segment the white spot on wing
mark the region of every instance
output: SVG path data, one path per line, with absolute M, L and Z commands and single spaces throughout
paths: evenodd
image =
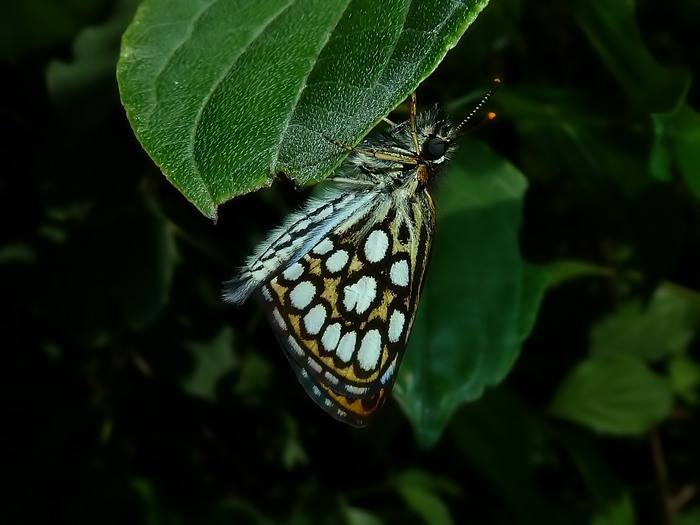
M 368 388 L 358 387 L 350 385 L 346 385 L 345 388 L 346 392 L 350 394 L 360 396 L 365 394 L 368 390 Z
M 391 281 L 394 285 L 403 287 L 408 286 L 410 278 L 408 262 L 404 259 L 397 261 L 393 263 L 390 269 L 390 277 Z
M 356 344 L 356 334 L 353 330 L 343 335 L 339 342 L 336 352 L 339 358 L 344 362 L 349 362 L 354 352 Z
M 294 281 L 298 279 L 302 275 L 304 271 L 304 267 L 299 262 L 295 262 L 295 263 L 286 268 L 282 274 L 285 279 L 289 281 Z
M 294 226 L 294 227 L 292 231 L 293 233 L 297 233 L 304 230 L 311 224 L 309 219 L 304 219 L 300 221 Z
M 373 277 L 367 276 L 362 276 L 357 282 L 352 285 L 346 286 L 343 291 L 343 305 L 348 312 L 354 309 L 360 314 L 365 312 L 375 298 L 377 285 L 376 281 Z
M 321 342 L 324 348 L 328 352 L 333 352 L 336 348 L 340 339 L 341 327 L 339 323 L 334 323 L 326 328 L 322 337 Z
M 403 332 L 404 327 L 405 323 L 405 316 L 402 312 L 398 310 L 394 310 L 391 315 L 389 322 L 388 335 L 389 340 L 393 343 L 395 343 L 399 341 Z
M 289 295 L 292 305 L 299 309 L 304 309 L 311 303 L 316 293 L 316 288 L 314 284 L 308 281 L 302 281 L 295 286 L 291 291 Z
M 382 347 L 381 335 L 377 329 L 372 329 L 365 334 L 363 338 L 357 354 L 357 361 L 362 369 L 368 371 L 373 370 L 377 365 Z
M 333 242 L 329 238 L 325 238 L 317 244 L 313 249 L 313 253 L 320 255 L 323 255 L 329 252 L 333 249 Z
M 325 206 L 324 206 L 320 209 L 315 211 L 314 217 L 316 221 L 322 220 L 328 217 L 332 214 L 333 210 L 333 205 L 329 204 Z
M 308 313 L 304 316 L 303 321 L 307 332 L 311 335 L 317 335 L 325 322 L 326 318 L 326 309 L 322 304 L 318 304 L 310 309 Z
M 388 236 L 383 230 L 373 230 L 368 236 L 365 242 L 364 249 L 365 256 L 368 261 L 372 263 L 379 262 L 386 256 L 389 244 Z
M 341 271 L 345 266 L 349 259 L 349 255 L 347 251 L 342 249 L 333 253 L 327 260 L 325 264 L 326 268 L 329 272 L 334 273 Z

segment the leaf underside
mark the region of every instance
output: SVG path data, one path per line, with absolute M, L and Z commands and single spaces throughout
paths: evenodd
M 277 173 L 283 173 L 301 186 L 324 179 L 341 162 L 344 152 L 329 142 L 326 137 L 353 145 L 428 76 L 486 4 L 487 0 L 462 1 L 450 0 L 376 2 L 365 0 L 273 0 L 235 3 L 213 0 L 153 0 L 144 2 L 123 38 L 118 74 L 121 96 L 130 122 L 140 142 L 166 176 L 204 215 L 215 219 L 218 205 L 234 197 L 270 185 Z

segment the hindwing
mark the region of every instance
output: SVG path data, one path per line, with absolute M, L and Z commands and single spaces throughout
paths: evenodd
M 394 383 L 413 322 L 431 250 L 434 233 L 434 207 L 428 191 L 423 190 L 402 199 L 392 195 L 384 196 L 385 203 L 375 203 L 370 213 L 358 214 L 321 237 L 305 254 L 284 267 L 259 289 L 272 325 L 300 381 L 314 401 L 336 418 L 356 426 L 364 426 L 384 402 Z

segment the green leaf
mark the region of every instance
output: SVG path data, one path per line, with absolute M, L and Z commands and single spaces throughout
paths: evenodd
M 205 215 L 215 218 L 217 206 L 230 198 L 270 185 L 276 172 L 284 172 L 300 185 L 323 179 L 338 165 L 344 152 L 324 137 L 354 144 L 434 70 L 488 1 L 475 0 L 465 3 L 448 0 L 375 2 L 370 0 L 272 0 L 231 3 L 211 0 L 145 0 L 123 39 L 118 75 L 122 101 L 137 137 L 167 178 Z
M 194 358 L 194 367 L 190 376 L 181 382 L 183 389 L 194 396 L 213 401 L 217 398 L 216 389 L 220 379 L 229 372 L 237 365 L 238 361 L 233 353 L 233 333 L 229 327 L 225 325 L 213 340 L 205 343 L 191 343 L 187 345 Z
M 550 412 L 557 416 L 583 425 L 598 431 L 618 435 L 636 435 L 644 433 L 667 417 L 672 407 L 673 398 L 668 384 L 649 369 L 646 364 L 633 356 L 623 355 L 594 358 L 583 361 L 561 382 L 550 406 Z
M 462 403 L 478 398 L 486 387 L 500 382 L 512 367 L 522 343 L 533 325 L 548 279 L 548 271 L 526 264 L 519 251 L 518 232 L 521 222 L 521 203 L 526 186 L 525 179 L 515 168 L 478 143 L 468 142 L 450 166 L 443 185 L 436 196 L 437 230 L 432 262 L 411 338 L 394 392 L 413 425 L 418 439 L 425 447 L 437 441 L 453 413 Z
M 647 361 L 655 361 L 672 354 L 679 354 L 686 350 L 700 326 L 700 297 L 685 292 L 675 287 L 665 285 L 659 287 L 648 304 L 642 304 L 641 300 L 629 301 L 615 312 L 599 321 L 592 329 L 590 350 L 592 357 L 617 355 L 623 353 L 635 356 Z

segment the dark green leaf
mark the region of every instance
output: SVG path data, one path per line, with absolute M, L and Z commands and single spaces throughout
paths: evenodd
M 271 184 L 275 173 L 282 171 L 301 185 L 324 178 L 340 162 L 343 152 L 324 137 L 354 144 L 421 82 L 436 66 L 486 4 L 488 0 L 473 0 L 467 3 L 449 0 L 375 2 L 368 0 L 272 0 L 236 3 L 207 0 L 146 0 L 124 37 L 118 72 L 122 100 L 137 137 L 171 182 L 206 215 L 215 218 L 217 206 L 233 197 Z
M 500 382 L 513 365 L 523 341 L 528 334 L 535 319 L 542 295 L 548 283 L 548 272 L 527 264 L 519 252 L 518 233 L 521 221 L 521 202 L 526 185 L 524 178 L 513 166 L 500 159 L 479 143 L 471 142 L 464 145 L 458 157 L 450 167 L 436 198 L 438 216 L 433 258 L 411 338 L 394 392 L 413 425 L 420 443 L 429 445 L 438 439 L 454 411 L 461 403 L 478 398 L 486 387 Z

